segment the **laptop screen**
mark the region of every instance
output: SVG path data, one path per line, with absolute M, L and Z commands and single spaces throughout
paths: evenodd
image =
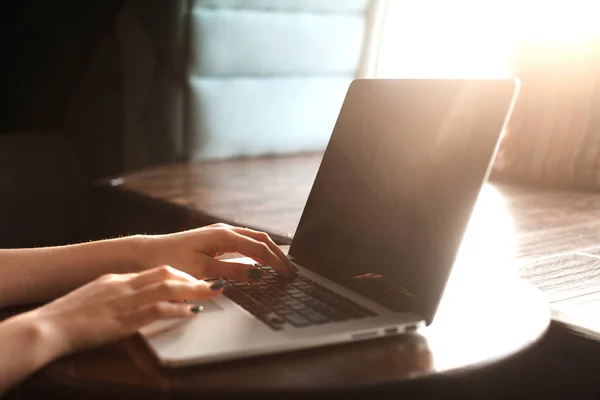
M 389 80 L 368 79 L 354 81 L 350 86 L 295 234 L 289 253 L 298 264 L 357 292 L 397 312 L 407 311 L 417 313 L 430 323 L 436 311 L 475 202 L 485 179 L 516 90 L 515 80 Z

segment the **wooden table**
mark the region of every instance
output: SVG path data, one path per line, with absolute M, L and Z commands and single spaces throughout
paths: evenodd
M 499 287 L 479 283 L 468 288 L 463 284 L 456 284 L 454 289 L 444 300 L 436 322 L 422 332 L 381 339 L 211 365 L 178 369 L 160 368 L 140 338 L 134 337 L 98 350 L 85 352 L 62 359 L 41 370 L 28 384 L 37 393 L 56 394 L 61 398 L 130 398 L 137 395 L 146 398 L 184 398 L 231 395 L 235 394 L 254 395 L 285 394 L 289 395 L 376 390 L 383 387 L 392 388 L 396 394 L 406 393 L 401 386 L 422 385 L 421 395 L 425 389 L 435 393 L 446 391 L 443 387 L 424 382 L 427 378 L 436 377 L 446 378 L 483 368 L 510 357 L 527 348 L 541 337 L 549 324 L 549 311 L 546 303 L 537 290 L 521 281 L 505 279 Z M 507 289 L 512 296 L 504 296 Z
M 284 157 L 270 157 L 231 161 L 169 165 L 102 182 L 97 187 L 97 198 L 108 217 L 102 219 L 111 225 L 104 228 L 108 235 L 134 233 L 169 232 L 219 222 L 243 225 L 266 231 L 280 244 L 290 244 L 321 159 L 321 153 Z M 474 219 L 468 232 L 472 249 L 476 249 L 482 255 L 487 252 L 500 253 L 513 259 L 505 262 L 505 267 L 530 282 L 535 282 L 540 266 L 534 261 L 543 257 L 574 251 L 600 252 L 600 192 L 548 189 L 494 182 L 486 185 L 476 210 Z M 554 264 L 569 263 L 568 259 L 556 258 Z M 501 233 L 500 238 L 493 235 L 497 231 Z
M 434 323 L 420 333 L 208 366 L 171 370 L 159 367 L 139 337 L 135 337 L 101 349 L 64 358 L 42 370 L 29 382 L 29 386 L 47 391 L 58 390 L 59 395 L 128 397 L 137 393 L 152 398 L 232 393 L 298 393 L 365 389 L 371 392 L 382 387 L 408 388 L 408 382 L 419 382 L 428 377 L 426 388 L 433 388 L 430 379 L 478 369 L 515 355 L 535 343 L 544 334 L 549 322 L 549 308 L 538 290 L 518 279 L 518 260 L 527 255 L 541 254 L 550 250 L 537 245 L 533 236 L 536 229 L 546 229 L 540 238 L 547 241 L 556 232 L 549 228 L 555 221 L 542 210 L 550 204 L 558 208 L 569 201 L 568 194 L 555 194 L 552 202 L 545 196 L 535 200 L 534 192 L 505 186 L 489 186 L 484 192 L 470 225 L 454 272 Z M 101 182 L 95 190 L 95 198 L 105 214 L 104 221 L 111 223 L 103 227 L 113 234 L 162 232 L 195 227 L 218 221 L 266 230 L 282 245 L 290 243 L 321 158 L 320 154 L 288 157 L 255 159 L 187 165 L 171 165 Z M 577 246 L 585 246 L 593 242 L 577 234 Z M 534 203 L 534 209 L 522 206 Z
M 281 244 L 290 244 L 321 159 L 321 153 L 296 156 L 187 164 L 168 165 L 101 182 L 96 189 L 96 197 L 108 213 L 111 232 L 130 233 L 169 231 L 198 226 L 214 222 L 240 224 L 267 231 Z M 489 190 L 497 193 L 494 206 L 510 219 L 516 257 L 521 260 L 568 251 L 600 246 L 600 193 L 557 190 L 492 183 Z

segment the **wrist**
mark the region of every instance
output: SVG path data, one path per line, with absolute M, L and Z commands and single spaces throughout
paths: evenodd
M 156 258 L 152 243 L 153 241 L 153 236 L 145 235 L 133 235 L 135 236 L 130 236 L 120 239 L 126 244 L 125 248 L 128 249 L 128 254 L 126 257 L 129 261 L 128 263 L 133 271 L 126 271 L 129 272 L 141 272 L 149 268 L 154 267 L 155 259 Z
M 29 360 L 31 371 L 36 370 L 56 359 L 68 353 L 68 348 L 65 340 L 61 337 L 60 332 L 50 321 L 39 316 L 37 310 L 33 310 L 13 317 L 5 321 L 11 328 L 20 340 L 27 344 L 26 354 L 30 356 Z

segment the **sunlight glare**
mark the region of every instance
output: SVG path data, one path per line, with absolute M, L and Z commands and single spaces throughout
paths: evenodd
M 560 45 L 572 45 L 597 35 L 600 29 L 595 20 L 600 13 L 600 3 L 588 0 L 561 1 L 527 0 L 458 0 L 454 1 L 428 0 L 415 1 L 390 0 L 385 24 L 383 28 L 377 76 L 383 78 L 505 78 L 511 75 L 510 60 L 518 40 L 528 41 L 533 40 Z
M 474 210 L 453 269 L 434 320 L 428 329 L 435 333 L 428 336 L 431 346 L 436 346 L 434 364 L 437 369 L 447 368 L 453 365 L 455 354 L 454 349 L 438 344 L 437 332 L 445 338 L 452 336 L 458 346 L 464 339 L 464 333 L 461 328 L 455 331 L 446 329 L 440 332 L 438 327 L 465 326 L 472 322 L 475 316 L 489 313 L 490 301 L 477 302 L 476 299 L 486 296 L 491 299 L 502 299 L 505 294 L 504 290 L 514 284 L 518 275 L 516 260 L 516 245 L 514 223 L 510 215 L 505 198 L 500 191 L 488 183 L 483 189 Z M 483 347 L 465 343 L 462 347 L 461 358 L 476 360 L 481 357 L 481 351 L 499 351 L 488 343 Z M 484 337 L 491 341 L 496 333 L 492 324 Z M 517 332 L 504 332 L 503 335 L 513 335 L 518 336 Z M 469 314 L 461 311 L 465 309 L 470 309 Z M 479 327 L 484 331 L 489 327 Z M 506 338 L 498 343 L 506 343 Z

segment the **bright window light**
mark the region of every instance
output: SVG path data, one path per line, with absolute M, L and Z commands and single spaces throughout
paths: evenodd
M 390 0 L 383 32 L 377 75 L 384 78 L 505 78 L 511 75 L 510 63 L 516 40 L 541 40 L 558 44 L 580 42 L 597 34 L 600 26 L 595 20 L 600 13 L 600 2 L 592 0 L 440 0 Z

